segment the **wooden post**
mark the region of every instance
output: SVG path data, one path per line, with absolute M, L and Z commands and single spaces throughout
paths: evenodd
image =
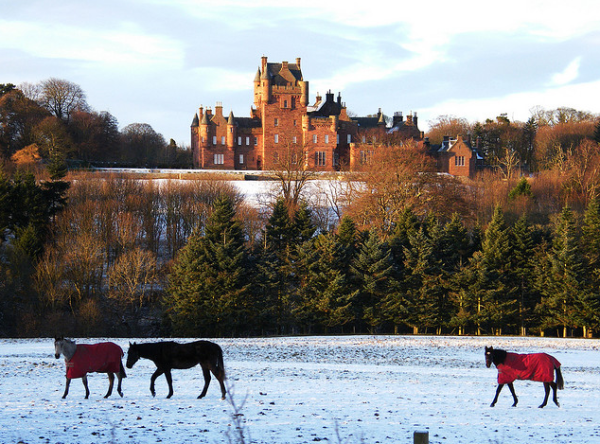
M 427 431 L 423 432 L 415 431 L 414 434 L 414 444 L 429 444 L 429 434 Z

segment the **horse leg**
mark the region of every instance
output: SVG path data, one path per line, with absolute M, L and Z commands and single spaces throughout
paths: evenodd
M 118 382 L 117 391 L 121 398 L 123 395 L 121 387 L 123 376 L 122 372 L 118 372 L 117 375 Z
M 560 405 L 557 398 L 557 384 L 555 383 L 550 383 L 551 386 L 553 390 L 553 400 L 555 404 L 559 407 L 560 407 Z
M 539 407 L 540 408 L 542 408 L 546 406 L 549 395 L 550 389 L 550 383 L 544 382 L 545 396 L 543 402 Z
M 504 385 L 505 384 L 499 384 L 497 388 L 495 396 L 490 406 L 490 407 L 494 407 L 498 399 L 500 392 L 501 392 Z
M 69 391 L 69 387 L 70 385 L 71 379 L 67 377 L 66 380 L 65 390 L 63 395 L 62 397 L 63 399 L 67 397 Z
M 222 398 L 220 399 L 225 400 L 226 398 L 226 391 L 224 383 L 224 376 L 223 372 L 215 371 L 213 367 L 212 372 L 219 382 L 221 389 L 222 394 Z
M 199 399 L 203 398 L 206 394 L 211 380 L 210 370 L 202 365 L 201 366 L 205 382 L 204 387 L 201 393 L 198 397 L 198 399 Z
M 170 369 L 169 369 L 164 372 L 168 384 L 169 390 L 169 392 L 167 396 L 167 399 L 171 397 L 172 397 L 173 394 L 172 377 Z
M 84 375 L 82 378 L 82 382 L 84 386 L 86 393 L 85 399 L 88 399 L 89 397 L 89 391 L 88 384 L 87 375 Z
M 152 374 L 151 379 L 150 390 L 153 397 L 155 397 L 155 381 L 158 377 L 164 373 L 162 370 L 158 369 Z
M 516 407 L 518 403 L 518 399 L 515 392 L 514 388 L 513 383 L 508 383 L 508 386 L 510 390 L 514 400 L 512 407 Z
M 108 377 L 109 381 L 109 386 L 108 391 L 104 398 L 108 398 L 112 393 L 113 388 L 114 384 L 114 374 L 111 372 L 107 372 Z

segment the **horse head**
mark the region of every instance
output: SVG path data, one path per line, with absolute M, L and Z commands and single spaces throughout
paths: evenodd
M 504 363 L 507 356 L 507 351 L 500 349 L 495 349 L 492 347 L 485 347 L 485 351 L 486 365 L 489 369 L 492 363 L 497 366 Z
M 133 345 L 130 341 L 127 356 L 126 367 L 131 369 L 134 365 L 140 358 L 140 356 L 137 343 L 134 342 Z
M 74 341 L 68 339 L 62 338 L 55 338 L 55 358 L 58 359 L 62 353 L 68 361 L 74 354 L 76 349 L 76 345 Z
M 485 353 L 486 367 L 489 368 L 490 368 L 492 363 L 493 363 L 494 351 L 493 347 L 487 347 L 486 345 L 485 349 Z

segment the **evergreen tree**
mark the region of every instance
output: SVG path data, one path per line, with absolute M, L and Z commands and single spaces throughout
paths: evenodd
M 257 270 L 255 289 L 260 304 L 261 312 L 260 324 L 263 331 L 269 331 L 279 334 L 287 333 L 291 325 L 291 296 L 293 292 L 292 259 L 292 251 L 295 238 L 293 223 L 289 216 L 289 212 L 283 199 L 279 199 L 274 206 L 272 214 L 267 223 L 263 238 Z
M 204 235 L 198 228 L 178 255 L 170 275 L 167 302 L 169 317 L 176 334 L 193 336 L 226 335 L 248 333 L 247 327 L 253 324 L 248 278 L 251 274 L 250 265 L 247 260 L 247 256 L 241 224 L 235 218 L 233 203 L 228 196 L 217 199 L 213 212 L 206 225 Z
M 343 246 L 337 242 L 337 236 L 330 234 L 321 234 L 315 239 L 308 241 L 308 245 L 299 247 L 297 272 L 299 277 L 298 296 L 298 303 L 295 312 L 296 317 L 302 324 L 306 333 L 310 333 L 312 325 L 321 325 L 327 331 L 331 328 L 342 327 L 353 319 L 350 308 L 347 278 L 344 272 L 343 253 Z
M 355 290 L 350 297 L 352 313 L 355 326 L 359 328 L 366 323 L 371 333 L 381 324 L 385 317 L 381 312 L 381 305 L 384 298 L 391 292 L 396 290 L 397 286 L 393 274 L 393 266 L 389 249 L 378 237 L 375 230 L 371 230 L 365 241 L 360 245 L 358 253 L 351 267 L 351 271 Z
M 514 283 L 517 287 L 518 309 L 518 317 L 521 335 L 527 335 L 527 326 L 531 325 L 533 312 L 537 303 L 533 286 L 533 266 L 531 261 L 534 256 L 534 243 L 526 215 L 524 213 L 511 229 L 513 250 L 511 266 L 516 278 Z
M 565 205 L 555 227 L 552 248 L 548 256 L 548 269 L 543 281 L 542 293 L 543 297 L 540 309 L 543 313 L 542 328 L 560 327 L 563 338 L 567 336 L 570 328 L 587 327 L 594 321 L 589 316 L 597 310 L 594 299 L 587 290 L 584 284 L 586 280 L 585 271 L 579 245 L 579 239 L 575 217 L 571 209 Z
M 594 141 L 600 144 L 600 120 L 598 120 L 597 124 L 596 124 L 594 133 L 593 138 Z
M 437 334 L 441 333 L 441 329 L 447 325 L 449 312 L 446 297 L 446 293 L 441 283 L 442 275 L 442 263 L 436 256 L 436 241 L 425 234 L 425 227 L 421 226 L 417 233 L 409 237 L 409 246 L 405 248 L 405 278 L 402 283 L 402 292 L 406 301 L 407 317 L 406 322 L 413 327 L 414 333 L 418 333 L 420 328 L 435 327 Z
M 475 264 L 478 274 L 477 281 L 480 286 L 480 303 L 478 303 L 478 317 L 479 327 L 487 325 L 494 334 L 502 334 L 503 328 L 513 326 L 516 322 L 515 317 L 517 310 L 516 292 L 510 266 L 510 262 L 512 250 L 510 241 L 509 232 L 505 224 L 503 212 L 498 205 L 495 210 L 490 223 L 486 229 L 482 245 L 481 256 L 474 257 Z

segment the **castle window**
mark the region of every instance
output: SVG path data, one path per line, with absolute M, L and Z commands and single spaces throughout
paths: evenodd
M 455 166 L 465 166 L 465 157 L 463 156 L 455 156 Z
M 286 100 L 284 100 L 283 104 L 283 108 L 288 108 L 288 101 Z
M 217 136 L 213 136 L 213 145 L 216 145 L 217 143 Z
M 258 144 L 258 138 L 256 137 L 254 137 L 254 145 L 257 146 Z
M 348 134 L 347 137 L 347 141 L 348 145 L 350 142 L 351 144 L 352 138 L 351 134 Z
M 317 135 L 313 135 L 313 143 L 315 143 L 316 145 L 318 138 L 317 140 Z
M 225 136 L 222 136 L 221 139 L 221 144 L 224 145 L 225 145 L 225 138 L 226 140 Z
M 238 145 L 242 145 L 242 137 L 240 136 L 238 136 Z
M 293 143 L 296 144 L 297 142 L 297 136 L 293 136 Z
M 214 154 L 213 160 L 215 165 L 220 165 L 224 164 L 224 154 Z
M 326 164 L 326 153 L 323 151 L 318 151 L 316 152 L 315 153 L 315 166 L 325 166 Z
M 329 142 L 329 135 L 325 135 L 325 144 L 328 144 Z
M 244 156 L 245 155 L 241 154 L 239 156 L 239 164 L 244 164 Z
M 295 118 L 293 121 L 293 126 L 297 126 L 297 121 Z
M 366 143 L 366 137 L 364 136 L 362 136 L 362 143 Z
M 336 136 L 336 144 L 338 144 L 339 146 L 340 140 L 340 135 L 339 132 Z
M 274 136 L 274 143 L 277 143 L 275 144 L 279 143 L 279 136 L 280 135 L 276 134 Z
M 371 150 L 361 150 L 360 153 L 360 158 L 359 160 L 360 164 L 365 165 L 371 164 L 372 154 L 373 156 L 373 151 Z
M 274 121 L 274 126 L 277 127 L 279 122 L 278 123 L 278 118 L 275 118 Z
M 246 145 L 249 146 L 250 144 L 250 137 L 246 137 Z

